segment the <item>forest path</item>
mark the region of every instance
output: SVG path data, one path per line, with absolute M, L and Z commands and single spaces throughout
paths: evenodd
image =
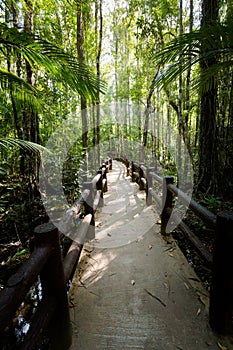
M 126 170 L 123 164 L 113 161 L 113 170 L 108 174 L 108 191 L 104 196 L 104 207 L 98 210 L 96 217 L 96 240 L 85 245 L 69 294 L 70 302 L 70 312 L 73 331 L 73 343 L 70 349 L 88 350 L 123 349 L 173 350 L 177 349 L 190 350 L 219 349 L 215 335 L 211 331 L 208 324 L 208 294 L 191 268 L 175 243 L 168 245 L 162 238 L 160 234 L 160 226 L 156 223 L 159 217 L 152 206 L 146 208 L 145 197 L 138 189 L 137 185 L 131 182 L 126 176 Z

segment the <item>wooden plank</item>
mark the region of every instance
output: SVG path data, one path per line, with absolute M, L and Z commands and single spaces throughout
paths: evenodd
M 213 228 L 215 228 L 216 222 L 216 215 L 211 212 L 207 209 L 192 199 L 186 194 L 175 186 L 176 185 L 168 184 L 168 189 L 173 193 L 186 205 L 200 218 L 208 225 Z

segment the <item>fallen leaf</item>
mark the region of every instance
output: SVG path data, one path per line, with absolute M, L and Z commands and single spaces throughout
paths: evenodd
M 151 250 L 153 246 L 152 245 L 148 245 L 148 249 Z
M 196 282 L 200 282 L 200 280 L 198 278 L 194 277 L 189 277 L 188 279 Z
M 169 251 L 170 252 L 172 252 L 177 249 L 176 248 L 174 245 Z
M 169 236 L 164 236 L 163 238 L 166 242 L 168 244 L 172 244 L 173 242 L 172 238 Z
M 199 295 L 199 298 L 203 305 L 206 306 L 207 306 L 207 301 L 205 296 L 201 295 Z
M 78 305 L 78 304 L 79 303 L 75 302 L 75 299 L 73 295 L 72 294 L 69 298 L 69 308 L 72 308 Z
M 210 342 L 206 342 L 207 346 L 211 346 L 214 345 Z
M 84 251 L 88 253 L 92 253 L 94 249 L 92 249 L 84 248 Z
M 217 343 L 218 347 L 222 350 L 228 350 L 228 348 L 222 345 L 218 342 Z
M 197 311 L 197 316 L 199 316 L 201 312 L 201 311 L 200 307 Z
M 131 284 L 134 285 L 135 285 L 135 280 L 131 280 Z
M 70 301 L 69 304 L 69 308 L 73 308 L 77 306 L 78 304 L 78 302 L 76 302 Z

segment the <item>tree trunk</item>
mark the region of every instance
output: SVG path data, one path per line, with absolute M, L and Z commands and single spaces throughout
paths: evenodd
M 39 143 L 39 127 L 38 114 L 31 106 L 25 107 L 22 114 L 23 118 L 23 135 L 24 139 L 37 143 Z M 32 190 L 37 187 L 39 165 L 37 156 L 33 153 L 28 154 L 28 150 L 25 155 L 26 157 L 24 166 L 30 180 Z M 33 29 L 33 18 L 34 14 L 33 9 L 33 5 L 31 0 L 26 0 L 25 3 L 27 7 L 24 14 L 24 32 L 31 34 Z M 26 71 L 26 80 L 31 86 L 35 85 L 34 73 L 30 64 L 27 60 L 25 63 Z M 29 163 L 27 159 L 28 155 L 31 158 Z
M 200 126 L 199 139 L 199 158 L 197 190 L 206 193 L 218 194 L 218 163 L 217 158 L 218 156 L 217 151 L 216 118 L 217 94 L 217 89 L 215 86 L 214 76 L 212 79 L 212 85 L 208 91 L 203 91 L 201 94 Z M 207 26 L 215 26 L 218 19 L 218 13 L 219 7 L 218 0 L 203 0 L 202 5 L 202 16 L 201 27 L 203 28 Z M 212 58 L 207 60 L 201 64 L 201 75 L 212 65 L 216 63 L 215 59 Z M 202 46 L 202 51 L 205 52 L 205 42 Z
M 84 158 L 87 158 L 88 150 L 88 129 L 87 112 L 86 110 L 87 106 L 87 102 L 86 98 L 82 97 L 81 98 L 81 108 L 82 128 L 82 142 L 83 152 Z M 78 4 L 77 7 L 77 49 L 78 57 L 81 63 L 85 61 L 83 49 L 83 14 L 81 4 Z
M 100 73 L 101 75 L 100 68 L 100 59 L 102 47 L 103 27 L 102 3 L 102 0 L 99 0 L 99 33 L 98 30 L 98 3 L 96 0 L 96 36 L 98 45 L 97 46 L 96 66 L 96 70 L 98 82 L 98 89 L 97 93 L 98 93 L 96 104 L 96 143 L 98 152 L 97 157 L 99 165 L 100 163 L 100 105 L 99 107 L 100 101 L 99 85 L 100 79 Z
M 143 137 L 143 141 L 141 155 L 141 161 L 144 161 L 145 153 L 145 148 L 147 144 L 148 134 L 149 121 L 149 117 L 151 113 L 151 105 L 152 97 L 154 90 L 155 87 L 154 86 L 155 82 L 160 70 L 160 66 L 159 66 L 153 77 L 149 90 L 146 102 L 146 106 L 144 124 Z

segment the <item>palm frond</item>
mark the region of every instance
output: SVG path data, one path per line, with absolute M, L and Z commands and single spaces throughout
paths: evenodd
M 44 152 L 51 153 L 48 149 L 40 145 L 30 141 L 26 141 L 24 140 L 11 138 L 7 137 L 8 138 L 0 138 L 0 147 L 3 147 L 8 149 L 10 147 L 18 147 L 22 149 L 36 153 L 39 152 Z
M 3 91 L 7 92 L 13 96 L 15 101 L 19 101 L 20 103 L 27 104 L 34 107 L 35 110 L 39 110 L 41 106 L 41 102 L 37 97 L 37 90 L 23 79 L 11 72 L 8 72 L 6 69 L 0 68 L 0 85 Z M 6 97 L 7 99 L 7 95 L 6 93 Z
M 16 75 L 11 72 L 10 72 L 3 68 L 0 68 L 0 80 L 2 88 L 8 89 L 10 88 L 19 91 L 23 91 L 26 93 L 32 95 L 30 96 L 35 96 L 36 92 L 36 88 L 35 90 L 32 85 L 28 84 L 24 79 L 22 79 Z
M 155 82 L 155 86 L 160 87 L 166 86 L 177 79 L 181 73 L 182 73 L 198 64 L 206 67 L 205 68 L 199 78 L 192 81 L 191 88 L 196 88 L 198 87 L 206 91 L 214 84 L 217 86 L 218 82 L 226 74 L 226 70 L 228 71 L 228 75 L 233 73 L 233 38 L 232 31 L 229 27 L 229 24 L 219 24 L 214 27 L 204 27 L 200 29 L 177 37 L 163 49 L 154 55 L 154 63 L 161 64 L 165 67 Z
M 75 57 L 68 54 L 58 47 L 36 36 L 26 33 L 18 31 L 16 28 L 10 28 L 5 24 L 3 22 L 0 26 L 0 46 L 7 48 L 8 52 L 10 49 L 14 54 L 19 53 L 31 64 L 52 74 L 59 81 L 70 86 L 72 89 L 77 91 L 81 96 L 95 98 L 99 90 L 104 93 L 106 86 L 104 82 L 98 80 L 95 74 L 91 73 L 90 69 L 82 62 L 81 62 Z

